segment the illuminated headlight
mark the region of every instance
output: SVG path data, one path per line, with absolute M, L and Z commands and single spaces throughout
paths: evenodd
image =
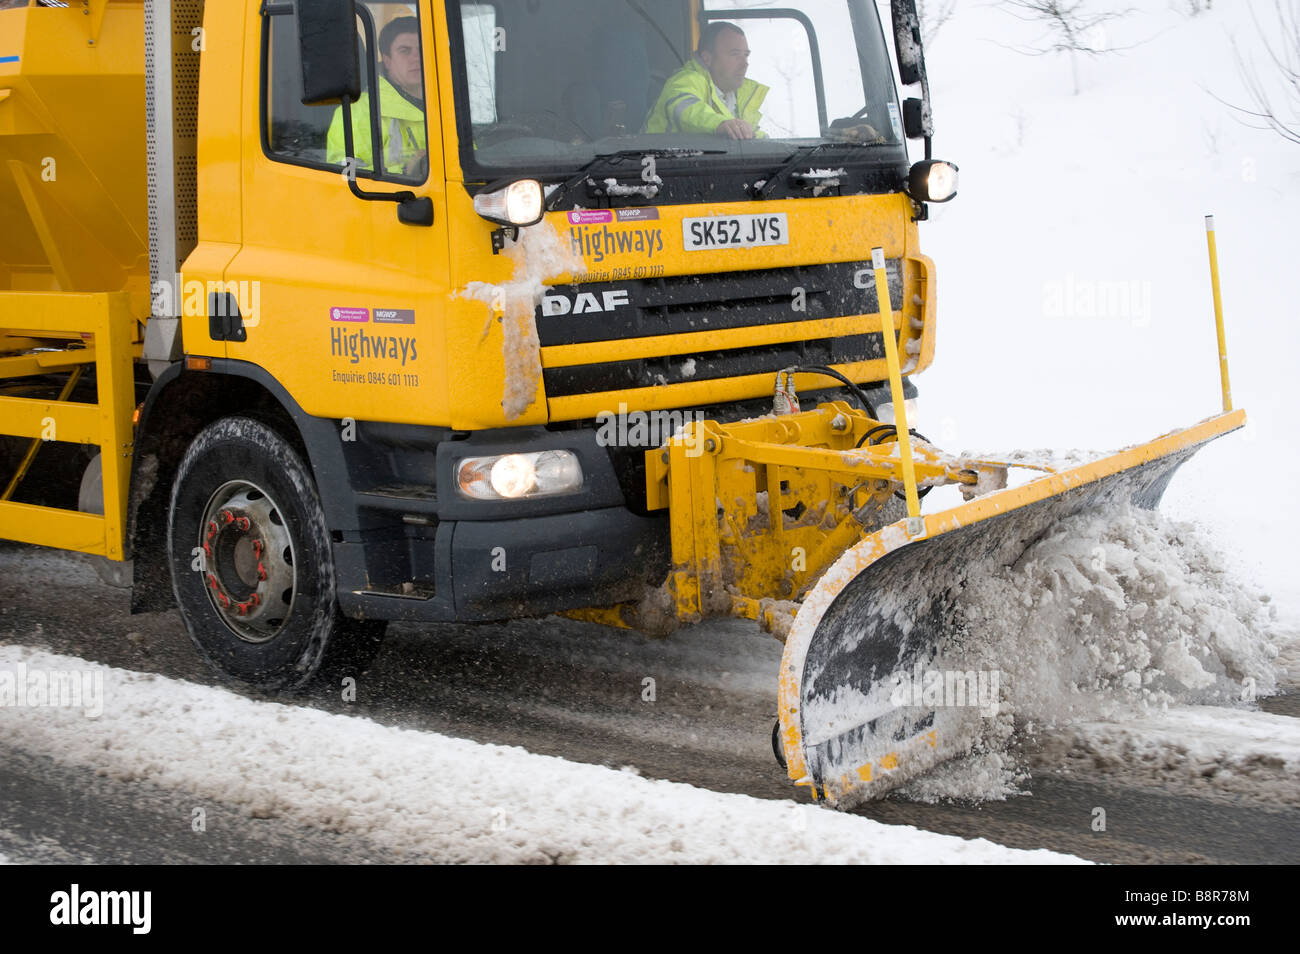
M 459 463 L 456 473 L 456 483 L 462 496 L 480 500 L 512 500 L 541 497 L 576 492 L 582 488 L 584 480 L 581 464 L 576 455 L 568 451 L 546 451 L 544 452 L 465 459 Z
M 952 163 L 936 160 L 926 160 L 913 166 L 909 175 L 908 193 L 919 202 L 928 202 L 941 203 L 949 201 L 956 196 L 958 185 L 958 167 Z
M 479 215 L 491 221 L 508 226 L 523 227 L 534 225 L 542 219 L 544 212 L 544 198 L 542 185 L 538 181 L 529 179 L 512 182 L 503 188 L 488 192 L 482 192 L 474 197 L 474 208 Z
M 894 404 L 890 402 L 879 405 L 876 410 L 878 418 L 882 423 L 893 425 L 897 423 L 895 413 Z M 909 429 L 916 427 L 918 412 L 919 408 L 917 398 L 905 399 L 904 406 Z

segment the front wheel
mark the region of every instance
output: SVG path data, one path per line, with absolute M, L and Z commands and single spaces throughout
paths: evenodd
M 181 462 L 173 488 L 168 525 L 168 547 L 174 592 L 188 631 L 201 656 L 229 680 L 262 690 L 279 691 L 301 688 L 317 677 L 358 675 L 376 654 L 386 623 L 350 620 L 339 612 L 330 539 L 313 478 L 296 451 L 274 429 L 249 418 L 225 418 L 204 429 L 192 443 Z

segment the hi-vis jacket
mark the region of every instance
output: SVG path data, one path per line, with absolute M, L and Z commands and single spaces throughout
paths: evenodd
M 380 102 L 380 126 L 385 169 L 390 173 L 403 175 L 407 163 L 426 148 L 425 114 L 421 108 L 402 95 L 382 74 L 379 78 Z M 359 167 L 368 169 L 373 168 L 368 94 L 364 94 L 351 106 L 356 159 Z M 342 107 L 336 109 L 329 129 L 327 143 L 327 163 L 342 164 L 345 158 L 345 149 Z
M 645 129 L 646 133 L 715 133 L 719 125 L 731 119 L 740 119 L 754 126 L 757 137 L 766 138 L 766 134 L 757 129 L 761 120 L 760 109 L 770 89 L 750 79 L 745 79 L 737 92 L 737 116 L 733 114 L 719 98 L 710 73 L 697 59 L 693 59 L 670 78 L 648 118 Z

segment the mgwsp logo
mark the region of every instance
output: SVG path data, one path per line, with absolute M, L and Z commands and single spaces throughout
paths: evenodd
M 130 925 L 134 934 L 148 934 L 151 929 L 151 891 L 82 891 L 75 882 L 68 891 L 59 891 L 51 894 L 51 924 L 73 926 L 83 925 L 90 926 Z

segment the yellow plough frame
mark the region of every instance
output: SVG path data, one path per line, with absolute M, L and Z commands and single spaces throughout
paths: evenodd
M 6 327 L 0 330 L 0 381 L 68 372 L 72 375 L 59 400 L 0 396 L 0 435 L 31 439 L 32 443 L 15 474 L 0 474 L 0 538 L 86 553 L 120 561 L 125 557 L 124 536 L 133 445 L 134 363 L 140 350 L 135 341 L 139 326 L 128 305 L 128 294 L 0 293 L 0 314 Z M 42 443 L 49 441 L 94 445 L 100 449 L 103 487 L 103 515 L 16 503 L 9 500 Z M 96 405 L 66 400 L 81 371 L 93 364 L 99 393 Z M 85 340 L 85 349 L 38 350 L 52 341 Z
M 836 402 L 809 412 L 730 425 L 702 422 L 691 436 L 672 440 L 667 450 L 649 457 L 650 509 L 669 508 L 674 572 L 671 582 L 679 618 L 687 622 L 718 615 L 736 615 L 773 624 L 781 609 L 777 601 L 798 599 L 847 550 L 881 522 L 882 509 L 902 483 L 902 463 L 897 442 L 867 443 L 874 432 L 894 430 L 847 404 Z M 911 466 L 919 485 L 975 484 L 980 476 L 977 466 L 960 463 L 923 444 L 916 447 Z
M 678 619 L 686 622 L 723 614 L 755 619 L 780 636 L 788 626 L 795 604 L 840 556 L 881 524 L 885 506 L 896 492 L 906 501 L 909 534 L 924 535 L 917 488 L 956 483 L 975 486 L 985 474 L 1006 469 L 995 462 L 959 462 L 924 444 L 914 446 L 907 424 L 900 363 L 884 251 L 876 248 L 873 257 L 881 327 L 896 422 L 887 425 L 844 403 L 826 404 L 814 411 L 727 425 L 704 421 L 647 457 L 648 508 L 670 510 L 673 573 L 669 583 Z

